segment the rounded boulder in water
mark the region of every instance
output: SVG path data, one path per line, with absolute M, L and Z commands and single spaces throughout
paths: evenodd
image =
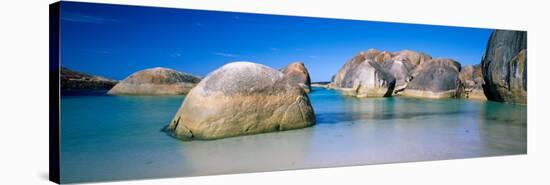
M 225 65 L 209 74 L 194 88 L 189 92 L 175 116 L 168 126 L 167 131 L 177 138 L 184 139 L 215 139 L 236 136 L 302 128 L 313 125 L 315 121 L 314 113 L 308 96 L 301 86 L 291 81 L 286 75 L 279 71 L 263 65 L 247 62 L 234 62 Z

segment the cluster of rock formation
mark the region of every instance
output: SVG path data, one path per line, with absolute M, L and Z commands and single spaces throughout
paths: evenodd
M 387 97 L 399 94 L 405 96 L 431 98 L 446 98 L 456 96 L 456 90 L 458 86 L 458 74 L 461 68 L 459 63 L 450 59 L 432 59 L 432 57 L 423 53 L 407 50 L 396 52 L 378 51 L 374 49 L 370 49 L 365 52 L 361 52 L 346 63 L 338 72 L 334 77 L 329 87 L 340 90 L 343 94 L 361 97 Z
M 430 56 L 423 53 L 407 50 L 396 52 L 378 51 L 374 49 L 359 53 L 343 65 L 327 87 L 339 90 L 345 95 L 360 97 L 386 97 L 396 95 L 411 97 L 436 99 L 445 98 L 489 99 L 495 101 L 524 104 L 527 102 L 527 83 L 526 32 L 518 31 L 495 30 L 492 34 L 488 42 L 486 51 L 480 65 L 462 67 L 460 63 L 451 59 L 434 59 Z
M 91 75 L 80 72 L 74 71 L 61 66 L 59 76 L 60 74 L 60 83 L 62 91 L 69 91 L 92 90 L 108 90 L 112 88 L 117 82 L 117 81 L 98 76 Z
M 200 80 L 200 78 L 192 75 L 176 71 L 172 69 L 157 67 L 158 68 L 145 69 L 132 74 L 114 86 L 107 94 L 120 95 L 168 95 L 187 94 Z
M 263 65 L 247 62 L 234 62 L 225 65 L 209 74 L 195 87 L 189 93 L 166 130 L 174 136 L 181 139 L 213 139 L 244 135 L 301 128 L 313 125 L 315 121 L 313 109 L 306 91 L 309 87 L 305 88 L 304 84 L 309 84 L 309 76 L 302 63 L 296 63 L 288 65 L 282 72 Z M 302 81 L 307 78 L 307 82 Z

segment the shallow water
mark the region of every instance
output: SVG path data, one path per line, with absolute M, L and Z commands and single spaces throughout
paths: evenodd
M 108 96 L 101 94 L 92 94 L 63 96 L 61 100 L 61 179 L 62 183 L 204 175 L 339 166 L 419 161 L 520 154 L 526 154 L 527 120 L 527 106 L 491 102 L 448 99 L 449 100 L 423 100 L 398 97 L 371 99 L 360 99 L 341 96 L 336 91 L 314 88 L 310 96 L 316 114 L 317 124 L 312 127 L 295 130 L 229 138 L 209 141 L 194 141 L 184 142 L 173 138 L 160 131 L 168 123 L 181 104 L 183 96 Z

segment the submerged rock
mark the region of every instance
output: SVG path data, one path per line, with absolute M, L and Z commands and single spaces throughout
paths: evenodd
M 94 90 L 108 90 L 112 88 L 117 82 L 117 81 L 98 76 L 91 75 L 80 72 L 74 71 L 64 67 L 61 67 L 59 75 L 60 75 L 60 83 L 62 91 L 71 91 Z
M 481 62 L 481 67 L 483 76 L 485 83 L 483 89 L 487 99 L 502 102 L 525 104 L 527 103 L 527 46 L 527 33 L 524 31 L 514 31 L 496 30 L 490 36 L 484 56 Z
M 193 89 L 189 93 L 166 130 L 174 136 L 181 139 L 214 139 L 243 135 L 302 128 L 313 125 L 315 121 L 314 113 L 309 98 L 302 88 L 283 73 L 263 65 L 247 62 L 234 62 L 225 65 L 209 74 Z
M 458 76 L 461 67 L 460 63 L 450 59 L 433 59 L 419 65 L 415 70 L 412 79 L 408 84 L 403 93 L 403 96 L 423 98 L 430 98 L 434 99 L 455 97 L 459 81 Z
M 395 87 L 396 79 L 379 65 L 375 60 L 375 56 L 373 50 L 370 50 L 366 52 L 361 52 L 346 63 L 344 65 L 335 76 L 329 87 L 339 90 L 345 95 L 361 97 L 384 97 L 391 96 Z
M 305 66 L 304 63 L 300 62 L 296 62 L 288 65 L 284 68 L 280 70 L 283 73 L 288 76 L 289 80 L 297 84 L 303 88 L 305 92 L 309 93 L 311 90 L 311 82 L 310 77 L 308 71 Z
M 107 94 L 120 95 L 167 95 L 186 94 L 201 80 L 198 77 L 188 74 L 176 71 L 172 69 L 157 67 L 158 68 L 145 69 L 132 74 L 112 88 Z
M 460 82 L 459 87 L 457 90 L 457 97 L 462 98 L 471 99 L 486 100 L 486 96 L 484 95 L 483 88 L 484 81 L 480 65 L 476 65 L 472 66 L 470 65 L 462 68 L 459 74 L 459 78 Z

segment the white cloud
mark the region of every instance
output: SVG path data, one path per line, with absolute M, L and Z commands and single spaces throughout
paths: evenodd
M 235 57 L 238 57 L 239 55 L 229 53 L 219 52 L 215 52 L 217 53 L 213 53 L 218 56 L 229 57 L 233 57 L 231 58 Z

